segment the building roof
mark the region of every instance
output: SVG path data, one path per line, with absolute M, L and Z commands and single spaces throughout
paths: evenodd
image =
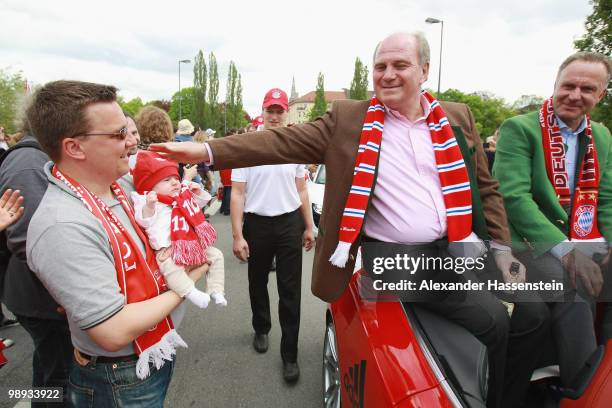
M 348 94 L 344 91 L 325 91 L 325 99 L 327 103 L 334 102 L 332 101 L 343 99 L 348 99 Z M 312 91 L 290 102 L 290 106 L 296 103 L 314 103 L 315 98 L 316 94 L 316 91 Z

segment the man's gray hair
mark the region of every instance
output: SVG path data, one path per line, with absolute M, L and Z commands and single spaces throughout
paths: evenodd
M 571 55 L 564 60 L 560 66 L 558 70 L 557 77 L 559 77 L 560 73 L 569 65 L 573 62 L 577 61 L 581 61 L 593 63 L 599 63 L 603 64 L 607 72 L 607 79 L 604 85 L 607 88 L 608 85 L 612 76 L 612 63 L 611 59 L 607 56 L 603 54 L 594 52 L 583 51 L 579 51 Z
M 414 38 L 417 44 L 417 48 L 419 63 L 421 66 L 430 62 L 430 48 L 427 40 L 423 32 L 417 31 L 406 33 L 409 36 Z M 375 48 L 373 56 L 374 61 L 379 48 L 382 41 L 377 44 Z

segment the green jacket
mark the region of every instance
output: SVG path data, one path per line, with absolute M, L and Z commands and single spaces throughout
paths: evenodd
M 560 205 L 553 187 L 548 178 L 546 171 L 538 112 L 532 112 L 506 120 L 502 125 L 492 174 L 499 180 L 500 186 L 499 191 L 503 197 L 514 247 L 519 250 L 525 250 L 528 242 L 537 257 L 568 238 L 568 215 Z M 612 242 L 612 136 L 606 127 L 598 123 L 591 122 L 600 171 L 600 179 L 597 217 L 599 230 L 608 242 Z M 579 161 L 576 167 L 576 183 L 581 168 L 586 146 L 586 139 L 582 133 L 579 137 Z

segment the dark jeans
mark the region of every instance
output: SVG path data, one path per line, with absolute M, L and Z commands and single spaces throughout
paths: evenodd
M 64 320 L 44 319 L 17 315 L 16 318 L 22 326 L 29 334 L 33 340 L 34 348 L 32 366 L 33 375 L 32 382 L 32 386 L 37 387 L 61 387 L 65 390 L 70 369 L 72 362 L 73 350 L 68 323 Z M 52 406 L 56 407 L 62 404 L 56 404 L 37 402 L 32 402 L 32 407 L 41 407 Z
M 221 214 L 228 214 L 230 213 L 230 209 L 231 191 L 232 187 L 230 186 L 224 186 L 223 189 L 223 194 L 222 201 L 220 209 Z
M 136 375 L 136 361 L 112 363 L 99 363 L 92 360 L 85 366 L 81 366 L 74 360 L 68 383 L 67 393 L 65 398 L 67 406 L 76 408 L 89 407 L 109 408 L 113 407 L 136 408 L 163 408 L 165 398 L 173 372 L 174 361 L 165 361 L 164 365 L 158 370 L 153 366 L 150 367 L 151 372 L 150 376 L 141 381 Z
M 270 304 L 267 287 L 269 273 L 273 258 L 276 256 L 276 275 L 279 298 L 278 311 L 282 334 L 281 345 L 281 356 L 284 361 L 293 362 L 297 361 L 300 314 L 301 290 L 302 240 L 304 225 L 300 210 L 273 217 L 260 216 L 253 214 L 245 214 L 243 230 L 243 234 L 249 246 L 248 272 L 250 301 L 253 315 L 252 324 L 256 333 L 265 334 L 269 332 L 271 327 Z

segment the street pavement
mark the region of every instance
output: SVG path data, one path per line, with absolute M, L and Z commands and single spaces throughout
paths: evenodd
M 302 373 L 296 385 L 286 385 L 282 378 L 282 363 L 280 355 L 280 331 L 277 312 L 278 298 L 275 272 L 270 273 L 269 289 L 272 314 L 272 329 L 270 333 L 270 348 L 266 354 L 255 353 L 251 345 L 252 339 L 251 314 L 249 301 L 246 264 L 241 264 L 232 254 L 230 217 L 216 213 L 218 202 L 210 208 L 215 213 L 210 219 L 217 230 L 219 237 L 216 245 L 225 255 L 225 288 L 229 305 L 224 308 L 218 308 L 213 305 L 203 311 L 190 304 L 179 331 L 189 347 L 178 352 L 174 374 L 166 400 L 166 407 L 293 407 L 318 407 L 322 405 L 322 355 L 326 304 L 313 296 L 310 291 L 310 280 L 313 252 L 304 252 L 303 262 L 301 319 L 298 362 Z M 17 344 L 4 352 L 10 363 L 0 370 L 0 407 L 29 407 L 28 403 L 8 399 L 6 389 L 27 388 L 31 381 L 32 341 L 22 327 L 18 326 L 0 331 L 0 337 L 9 337 Z

